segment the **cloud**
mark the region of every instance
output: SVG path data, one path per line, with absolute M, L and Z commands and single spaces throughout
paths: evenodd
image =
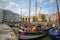
M 10 0 L 0 0 L 0 8 L 1 8 L 13 11 L 15 13 L 21 14 L 21 9 L 19 5 L 14 2 L 13 2 Z M 22 9 L 22 14 L 27 15 L 28 15 L 29 11 L 26 9 Z
M 50 14 L 47 9 L 41 8 L 41 11 L 39 7 L 38 6 L 37 11 L 37 15 L 39 15 L 39 13 L 44 14 L 48 14 L 49 13 Z M 36 14 L 34 9 L 31 13 L 32 17 L 34 15 L 35 17 Z
M 18 7 L 19 5 L 14 2 L 13 2 L 10 0 L 0 0 L 0 8 L 9 9 L 9 8 Z
M 9 3 L 6 7 L 6 9 L 12 10 L 11 9 L 15 10 L 20 7 L 19 6 L 19 5 L 14 2 L 9 2 Z
M 49 5 L 49 2 L 44 2 L 45 5 Z
M 46 5 L 50 5 L 54 3 L 56 1 L 54 0 L 48 0 L 50 1 L 46 1 L 42 4 Z
M 45 1 L 46 0 L 39 0 L 37 1 L 41 3 Z
M 23 16 L 28 16 L 29 14 L 29 10 L 25 9 L 22 9 Z
M 14 2 L 13 2 L 10 0 L 0 0 L 0 8 L 1 8 L 13 11 L 14 12 L 19 10 L 16 10 L 20 8 L 19 5 Z
M 44 8 L 41 8 L 41 10 L 40 10 L 40 8 L 38 7 L 37 13 L 39 13 L 40 12 L 41 14 L 48 14 L 49 13 L 48 10 Z M 40 11 L 41 11 L 41 12 Z
M 26 9 L 22 8 L 22 15 L 24 16 L 28 16 L 29 15 L 29 11 Z M 21 8 L 17 8 L 14 12 L 20 14 L 21 16 Z
M 54 0 L 49 0 L 50 3 L 54 3 L 56 1 Z
M 12 0 L 0 0 L 0 2 L 3 2 L 10 1 Z
M 14 2 L 10 2 L 10 6 L 14 6 L 18 7 L 19 5 Z
M 0 7 L 2 8 L 6 8 L 8 5 L 10 1 L 11 0 L 5 0 L 7 1 L 1 0 L 0 1 Z
M 21 6 L 20 8 L 21 4 L 19 7 L 19 4 L 15 3 L 17 2 L 12 2 L 12 0 L 0 0 L 0 8 L 2 8 L 10 10 L 19 14 L 20 14 L 21 8 Z M 49 4 L 54 3 L 55 0 L 49 0 L 49 2 L 45 0 L 38 0 L 40 6 L 44 5 L 45 3 L 46 5 Z M 31 11 L 32 9 L 31 14 L 31 15 L 35 15 L 35 9 L 34 11 L 35 7 L 35 3 L 34 1 L 31 5 Z M 24 15 L 29 15 L 29 10 L 26 8 L 27 9 L 23 8 L 22 10 Z M 41 13 L 47 14 L 48 12 L 49 14 L 49 10 L 48 10 L 44 8 L 46 7 L 42 8 Z M 38 6 L 38 10 L 37 13 L 39 13 L 40 9 Z M 27 5 L 22 5 L 23 6 L 25 7 Z
M 35 16 L 35 11 L 34 9 L 31 13 L 31 16 Z
M 44 9 L 43 10 L 42 8 L 41 13 L 45 14 L 49 14 L 48 10 Z

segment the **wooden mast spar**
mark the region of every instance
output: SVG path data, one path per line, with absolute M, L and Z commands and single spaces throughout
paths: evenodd
M 35 21 L 36 21 L 35 25 L 37 26 L 38 25 L 38 21 L 37 12 L 37 0 L 36 0 L 35 9 L 36 18 Z
M 31 8 L 31 0 L 29 0 L 29 23 L 30 25 L 30 20 Z
M 40 19 L 41 10 L 41 6 L 40 8 L 40 13 L 39 11 L 38 21 L 42 21 Z
M 21 10 L 21 22 L 23 20 L 22 13 L 22 7 Z
M 36 22 L 37 20 L 37 0 L 36 1 L 36 6 L 35 4 L 36 10 L 35 8 L 36 18 Z
M 58 16 L 58 24 L 60 24 L 60 15 L 59 11 L 58 0 L 56 0 L 56 4 Z

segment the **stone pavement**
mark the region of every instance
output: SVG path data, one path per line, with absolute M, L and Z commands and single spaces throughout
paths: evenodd
M 17 36 L 15 34 L 9 26 L 5 24 L 0 24 L 0 40 L 18 40 Z

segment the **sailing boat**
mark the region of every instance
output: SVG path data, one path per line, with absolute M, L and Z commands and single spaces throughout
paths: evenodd
M 28 26 L 25 26 L 26 24 L 23 26 L 19 26 L 22 27 L 18 30 L 19 32 L 19 38 L 22 39 L 32 39 L 36 38 L 41 37 L 47 34 L 50 28 L 44 29 L 38 28 L 41 30 L 38 31 L 34 30 L 34 32 L 31 31 L 32 29 L 35 25 L 30 25 L 30 11 L 31 7 L 30 9 L 31 5 L 31 0 L 29 0 L 29 23 L 28 27 L 29 25 L 28 29 L 26 27 Z M 36 12 L 37 10 L 37 0 L 36 1 Z M 27 29 L 28 31 L 25 30 Z M 33 28 L 35 29 L 37 28 Z M 36 13 L 37 15 L 37 12 Z M 28 24 L 28 23 L 27 22 L 27 24 Z M 47 30 L 47 31 L 46 32 L 46 30 Z
M 60 37 L 59 39 L 60 35 L 60 32 L 58 30 L 60 29 L 56 29 L 55 26 L 56 25 L 51 26 L 53 27 L 51 31 L 49 33 L 50 37 L 54 40 L 60 40 Z M 58 0 L 56 0 L 57 11 L 58 17 L 58 22 L 60 25 L 60 16 L 58 4 Z
M 19 31 L 19 38 L 22 39 L 32 39 L 41 37 L 45 35 L 49 32 L 50 28 L 46 29 L 43 29 L 39 28 L 40 30 L 34 32 L 34 30 L 33 32 L 31 28 L 32 27 L 28 28 L 28 31 L 24 29 L 26 28 L 22 26 L 21 30 L 20 28 Z M 34 26 L 34 25 L 33 24 L 33 26 Z

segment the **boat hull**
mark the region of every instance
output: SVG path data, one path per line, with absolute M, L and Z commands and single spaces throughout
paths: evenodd
M 43 31 L 42 32 L 40 31 L 34 33 L 30 32 L 25 32 L 25 34 L 24 35 L 20 35 L 19 33 L 19 39 L 32 39 L 41 37 L 47 34 L 48 34 L 50 28 L 48 29 L 46 29 Z M 21 33 L 21 31 L 18 32 Z
M 32 39 L 41 37 L 47 34 L 42 34 L 40 35 L 32 35 L 34 36 L 28 35 L 20 35 L 19 38 L 22 39 Z

